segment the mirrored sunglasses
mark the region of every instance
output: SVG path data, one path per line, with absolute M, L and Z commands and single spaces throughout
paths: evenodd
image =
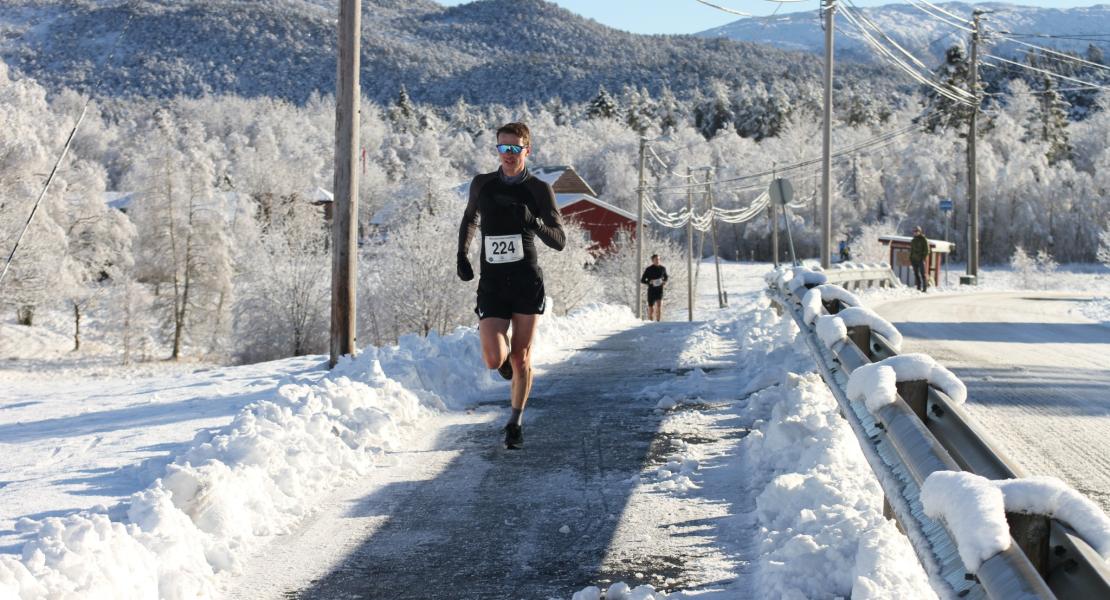
M 515 154 L 521 154 L 525 148 L 525 146 L 509 144 L 498 144 L 496 147 L 497 151 L 502 154 L 508 153 Z

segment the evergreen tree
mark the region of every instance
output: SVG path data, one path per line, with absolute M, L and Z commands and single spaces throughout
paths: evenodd
M 1067 129 L 1068 122 L 1067 116 L 1070 105 L 1058 91 L 1054 79 L 1048 75 L 1043 75 L 1044 92 L 1040 96 L 1035 112 L 1030 118 L 1034 121 L 1028 129 L 1036 132 L 1036 138 L 1048 145 L 1046 156 L 1051 164 L 1055 164 L 1063 160 L 1071 160 L 1073 152 Z
M 597 96 L 590 102 L 585 113 L 588 119 L 619 119 L 621 112 L 616 100 L 611 96 L 604 86 L 600 86 Z
M 1105 64 L 1104 59 L 1104 54 L 1101 48 L 1092 43 L 1088 45 L 1086 52 L 1086 60 L 1098 64 Z
M 637 89 L 632 87 L 626 87 L 623 94 L 625 104 L 629 107 L 626 114 L 625 119 L 628 126 L 639 134 L 644 135 L 655 126 L 657 107 L 655 101 L 651 98 L 650 93 L 646 88 Z
M 733 129 L 736 118 L 732 108 L 728 90 L 723 82 L 716 80 L 711 83 L 710 92 L 706 100 L 698 105 L 695 109 L 695 125 L 699 131 L 706 139 L 710 139 L 722 130 Z
M 934 133 L 950 128 L 957 129 L 970 120 L 970 107 L 942 95 L 931 87 L 925 86 L 924 91 L 928 113 L 924 118 L 926 132 Z M 969 62 L 961 46 L 955 44 L 946 51 L 945 61 L 938 69 L 936 73 L 938 80 L 948 87 L 966 89 L 969 78 Z
M 387 114 L 396 131 L 403 132 L 412 132 L 419 129 L 421 121 L 419 113 L 416 107 L 408 93 L 406 87 L 402 84 L 397 97 Z
M 656 110 L 659 125 L 662 135 L 668 135 L 674 133 L 685 119 L 682 115 L 679 103 L 669 86 L 664 86 L 659 99 Z

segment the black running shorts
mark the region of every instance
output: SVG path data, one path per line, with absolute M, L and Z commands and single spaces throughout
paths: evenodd
M 649 305 L 655 304 L 661 301 L 663 296 L 663 286 L 648 286 L 647 295 L 647 301 Z
M 545 310 L 545 290 L 542 275 L 538 270 L 526 269 L 493 274 L 482 274 L 479 281 L 475 311 L 479 319 L 492 318 L 510 319 L 513 314 L 543 314 Z

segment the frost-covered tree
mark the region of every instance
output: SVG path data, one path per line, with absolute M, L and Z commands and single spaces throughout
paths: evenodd
M 421 197 L 398 225 L 385 231 L 375 243 L 365 246 L 360 256 L 360 278 L 363 302 L 360 302 L 359 327 L 366 339 L 375 344 L 393 343 L 401 334 L 415 332 L 425 336 L 432 331 L 442 334 L 473 319 L 473 286 L 459 280 L 455 272 L 455 261 L 443 259 L 455 255 L 462 205 L 451 194 L 437 193 L 428 198 Z
M 645 135 L 655 127 L 658 107 L 646 88 L 637 89 L 628 85 L 623 92 L 623 104 L 628 107 L 625 116 L 625 121 L 631 129 L 641 135 Z
M 236 356 L 245 363 L 325 351 L 328 338 L 331 254 L 329 250 L 329 229 L 321 208 L 310 204 L 307 199 L 295 195 L 283 199 L 280 210 L 273 213 L 267 224 L 248 218 L 239 226 L 247 231 L 237 252 L 236 263 L 238 273 L 234 311 L 235 324 Z
M 1096 256 L 1097 260 L 1108 267 L 1110 267 L 1110 225 L 1108 227 L 1102 230 L 1099 235 L 1099 244 Z
M 137 231 L 136 270 L 139 280 L 154 286 L 171 342 L 171 359 L 181 358 L 187 340 L 201 344 L 227 326 L 232 269 L 230 240 L 228 235 L 229 197 L 216 193 L 213 163 L 207 154 L 204 140 L 196 127 L 186 126 L 179 132 L 168 111 L 159 114 L 159 123 L 149 133 L 142 153 L 130 176 L 138 197 L 133 212 Z
M 586 111 L 587 118 L 592 119 L 619 119 L 621 115 L 621 110 L 613 96 L 606 90 L 604 86 L 600 86 L 597 95 L 588 104 Z
M 1057 90 L 1057 86 L 1053 77 L 1044 74 L 1041 80 L 1043 87 L 1035 110 L 1030 115 L 1030 120 L 1027 125 L 1028 137 L 1039 140 L 1047 145 L 1046 155 L 1051 165 L 1071 158 L 1073 150 L 1069 140 L 1068 127 L 1068 114 L 1069 104 Z
M 596 301 L 600 294 L 601 282 L 594 273 L 596 260 L 591 248 L 588 232 L 572 219 L 564 222 L 567 243 L 562 251 L 556 251 L 541 243 L 536 244 L 539 263 L 543 269 L 546 294 L 554 300 L 552 309 L 555 315 L 563 315 L 585 303 Z
M 82 194 L 72 198 L 64 225 L 67 243 L 58 293 L 70 307 L 74 322 L 74 351 L 81 348 L 81 317 L 91 303 L 109 296 L 112 288 L 125 282 L 133 267 L 131 245 L 136 232 L 134 226 L 124 214 L 108 206 L 98 194 Z
M 694 112 L 695 125 L 706 139 L 712 138 L 722 131 L 727 131 L 733 129 L 736 117 L 733 112 L 729 91 L 725 83 L 718 80 L 711 82 L 710 91 L 706 99 L 695 107 Z
M 934 134 L 939 130 L 960 130 L 970 119 L 970 107 L 949 98 L 931 87 L 926 86 L 922 89 L 926 99 L 927 112 L 924 118 L 925 130 Z M 961 45 L 953 45 L 946 51 L 945 60 L 936 71 L 936 79 L 948 88 L 966 89 L 969 81 L 969 62 Z

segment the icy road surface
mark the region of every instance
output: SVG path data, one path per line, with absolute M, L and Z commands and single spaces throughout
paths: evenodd
M 1092 299 L 1080 293 L 1033 292 L 992 293 L 926 296 L 877 304 L 874 309 L 897 326 L 905 338 L 903 351 L 927 353 L 961 377 L 969 389 L 968 408 L 1006 453 L 1032 474 L 1058 476 L 1110 511 L 1110 327 L 1084 317 L 1081 308 Z

